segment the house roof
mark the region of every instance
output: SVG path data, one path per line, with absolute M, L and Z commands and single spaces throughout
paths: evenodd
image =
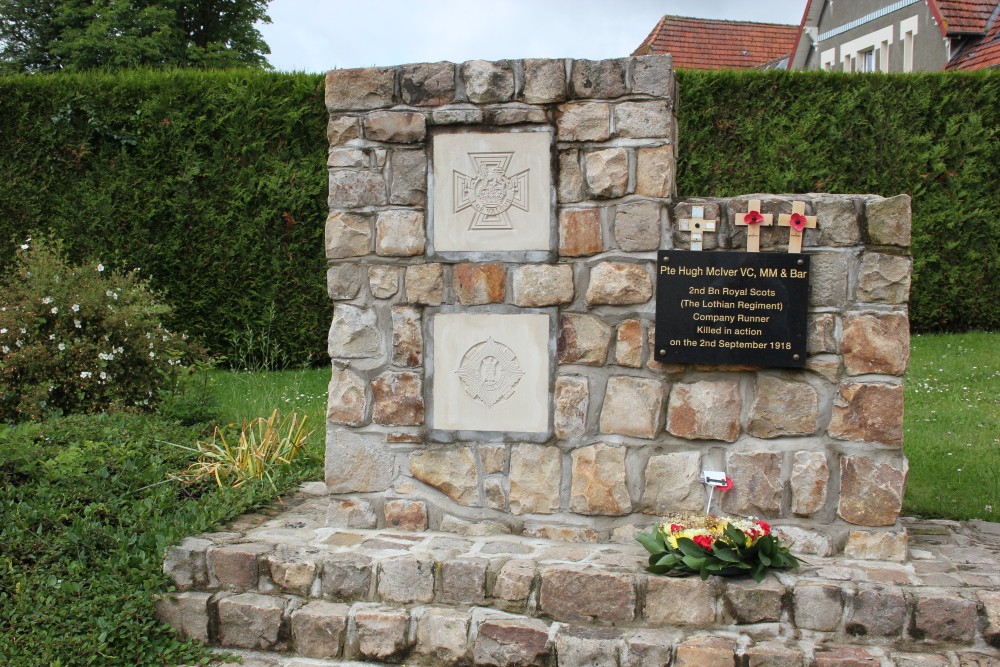
M 998 6 L 997 0 L 929 0 L 931 4 L 936 4 L 946 24 L 943 28 L 948 35 L 962 34 L 982 34 L 986 32 L 992 15 Z
M 947 66 L 947 70 L 970 70 L 1000 67 L 1000 20 L 994 20 L 989 32 L 981 39 L 963 49 L 953 57 Z
M 681 17 L 667 15 L 660 20 L 649 35 L 631 55 L 641 55 L 671 53 L 675 68 L 702 69 L 753 69 L 782 58 L 791 53 L 798 29 L 796 25 L 789 25 Z

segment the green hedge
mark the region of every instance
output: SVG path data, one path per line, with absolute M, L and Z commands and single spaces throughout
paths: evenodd
M 880 75 L 768 72 L 707 72 L 679 71 L 679 192 L 684 195 L 727 196 L 756 192 L 789 193 L 803 192 L 870 193 L 889 196 L 907 192 L 912 196 L 914 277 L 911 300 L 912 327 L 918 331 L 1000 330 L 999 286 L 996 260 L 1000 254 L 1000 73 Z
M 255 72 L 141 72 L 0 78 L 0 267 L 13 257 L 14 244 L 33 229 L 50 229 L 65 239 L 74 259 L 96 256 L 119 268 L 141 267 L 177 311 L 171 327 L 201 336 L 214 353 L 229 355 L 237 365 L 279 360 L 301 363 L 322 361 L 331 308 L 326 296 L 322 236 L 326 212 L 325 113 L 321 76 Z M 728 196 L 753 192 L 911 193 L 914 213 L 912 319 L 915 331 L 999 329 L 997 262 L 1000 240 L 1000 74 L 834 75 L 819 73 L 678 71 L 680 137 L 679 192 L 686 196 Z
M 232 337 L 239 337 L 243 354 L 279 356 L 296 363 L 322 359 L 330 309 L 324 286 L 323 223 L 326 215 L 325 112 L 321 76 L 240 71 L 135 72 L 0 78 L 0 267 L 12 259 L 14 244 L 35 228 L 49 229 L 64 239 L 73 259 L 95 257 L 116 268 L 139 267 L 177 311 L 172 327 L 200 336 L 213 352 L 233 355 Z M 254 331 L 253 341 L 241 334 Z

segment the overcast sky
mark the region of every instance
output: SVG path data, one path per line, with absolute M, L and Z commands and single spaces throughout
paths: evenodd
M 799 24 L 807 0 L 343 0 L 272 0 L 268 10 L 273 23 L 259 27 L 271 50 L 270 63 L 280 71 L 324 72 L 330 69 L 393 65 L 420 62 L 542 57 L 568 57 L 598 59 L 629 55 L 645 38 L 664 14 L 710 18 L 793 24 Z

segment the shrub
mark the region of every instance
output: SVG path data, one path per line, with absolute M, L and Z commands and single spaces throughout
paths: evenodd
M 171 312 L 169 307 L 159 302 L 136 270 L 129 273 L 112 272 L 98 261 L 73 267 L 64 262 L 61 243 L 49 238 L 29 239 L 19 246 L 13 267 L 0 280 L 0 421 L 36 420 L 50 415 L 118 410 L 142 410 L 151 408 L 158 396 L 157 389 L 160 382 L 176 373 L 195 348 L 184 335 L 178 336 L 165 328 L 160 320 Z

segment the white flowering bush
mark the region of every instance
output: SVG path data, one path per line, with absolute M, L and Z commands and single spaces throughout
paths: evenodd
M 75 266 L 66 264 L 59 241 L 29 238 L 19 245 L 15 262 L 0 278 L 0 422 L 35 420 L 58 414 L 151 409 L 159 395 L 158 386 L 180 371 L 195 349 L 186 337 L 169 332 L 160 322 L 171 310 L 158 301 L 137 272 L 124 273 L 113 272 L 99 262 Z

